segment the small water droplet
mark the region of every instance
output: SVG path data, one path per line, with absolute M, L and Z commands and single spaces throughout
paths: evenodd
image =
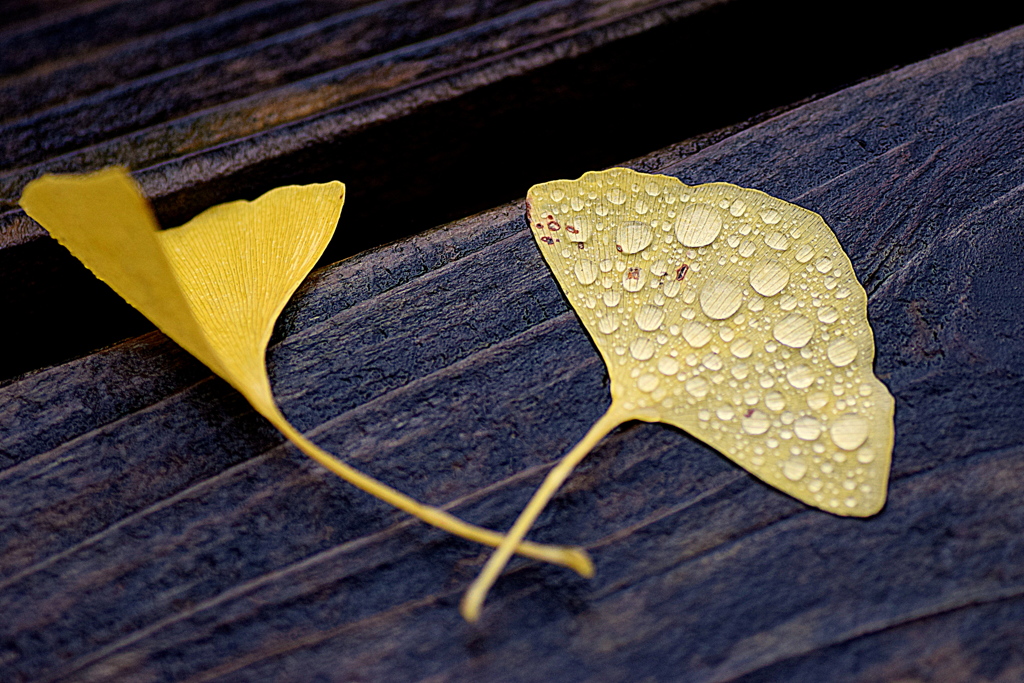
M 723 421 L 728 421 L 732 419 L 735 415 L 735 411 L 732 407 L 728 405 L 724 405 L 717 409 L 716 414 L 719 419 Z
M 651 358 L 655 354 L 656 347 L 653 341 L 644 337 L 639 337 L 631 342 L 629 349 L 631 355 L 638 361 L 645 361 Z
M 620 188 L 614 187 L 606 192 L 605 196 L 610 202 L 616 205 L 621 205 L 627 200 L 627 194 Z
M 706 282 L 700 293 L 700 304 L 703 311 L 710 319 L 722 320 L 731 317 L 739 308 L 743 299 L 742 288 L 737 281 L 726 277 L 719 277 Z
M 802 479 L 808 470 L 807 465 L 801 460 L 788 460 L 783 466 L 783 473 L 786 478 L 794 482 Z
M 738 247 L 741 242 L 741 237 L 735 234 L 731 235 L 727 239 L 727 243 L 730 247 L 734 249 Z
M 788 250 L 789 244 L 789 238 L 780 232 L 774 231 L 765 235 L 764 240 L 765 244 L 771 248 L 780 251 Z
M 858 354 L 858 350 L 855 344 L 846 337 L 836 337 L 829 345 L 827 349 L 827 355 L 830 361 L 838 367 L 843 367 L 853 362 Z
M 814 374 L 809 366 L 801 364 L 789 370 L 787 374 L 787 380 L 794 388 L 801 389 L 809 387 L 814 382 Z
M 807 344 L 813 335 L 814 329 L 812 322 L 799 313 L 791 313 L 777 322 L 773 329 L 773 336 L 781 343 L 793 348 L 801 348 Z
M 643 305 L 637 312 L 635 316 L 635 320 L 639 328 L 645 331 L 653 331 L 659 328 L 665 320 L 665 314 L 662 308 L 651 305 Z
M 744 363 L 738 363 L 731 368 L 731 375 L 738 380 L 743 380 L 748 376 L 749 372 L 749 367 Z
M 686 381 L 684 386 L 687 392 L 699 399 L 707 395 L 710 388 L 710 385 L 706 379 L 699 377 L 693 377 Z
M 775 383 L 774 378 L 770 375 L 765 374 L 759 377 L 759 385 L 763 388 L 767 389 L 772 387 Z
M 575 264 L 574 270 L 577 280 L 583 285 L 589 285 L 596 281 L 599 271 L 597 265 L 589 259 L 581 258 Z
M 666 297 L 673 298 L 677 296 L 681 288 L 681 284 L 677 280 L 672 280 L 665 284 L 662 290 L 663 293 Z
M 828 273 L 832 268 L 832 262 L 830 258 L 826 257 L 822 257 L 822 258 L 815 262 L 815 268 L 821 273 Z
M 819 492 L 823 486 L 823 482 L 819 479 L 815 479 L 807 483 L 808 490 L 813 493 Z
M 785 397 L 779 391 L 772 391 L 765 395 L 765 405 L 771 410 L 776 412 L 781 411 L 785 408 Z
M 660 358 L 657 366 L 659 371 L 663 374 L 667 376 L 675 375 L 680 370 L 680 365 L 677 359 L 667 356 Z
M 764 434 L 769 429 L 771 422 L 766 414 L 758 410 L 752 410 L 740 420 L 743 431 L 751 435 L 757 435 Z
M 713 352 L 705 355 L 702 359 L 702 364 L 710 370 L 715 371 L 720 370 L 723 364 L 720 356 L 716 353 Z
M 722 340 L 727 343 L 732 341 L 735 335 L 734 331 L 731 327 L 723 326 L 719 331 L 719 335 Z
M 841 287 L 836 291 L 835 296 L 836 299 L 844 299 L 850 296 L 851 293 L 849 289 L 845 287 Z
M 760 216 L 763 222 L 769 225 L 777 224 L 781 219 L 781 214 L 777 211 L 773 209 L 769 209 L 760 213 Z
M 857 457 L 858 462 L 862 464 L 869 464 L 874 461 L 875 455 L 874 450 L 869 447 L 863 447 L 858 450 Z
M 637 253 L 648 247 L 651 243 L 653 239 L 653 230 L 648 224 L 635 221 L 631 221 L 620 225 L 616 233 L 616 245 L 624 254 L 632 254 Z
M 818 310 L 817 316 L 820 322 L 827 324 L 834 323 L 838 318 L 838 313 L 836 309 L 830 306 L 826 306 Z
M 659 277 L 665 276 L 668 272 L 669 269 L 666 261 L 662 259 L 658 259 L 652 264 L 650 269 L 652 274 Z
M 711 340 L 712 334 L 708 327 L 702 323 L 697 321 L 690 321 L 683 326 L 682 331 L 683 338 L 693 347 L 698 348 L 702 347 Z
M 701 247 L 711 244 L 719 236 L 723 223 L 720 212 L 713 207 L 701 204 L 692 204 L 683 209 L 676 220 L 675 231 L 676 237 L 681 244 L 688 247 Z
M 629 267 L 623 274 L 622 281 L 622 285 L 624 289 L 630 292 L 636 292 L 642 289 L 646 283 L 647 277 L 646 272 L 643 268 L 637 267 Z
M 616 313 L 610 312 L 598 320 L 598 330 L 604 334 L 610 334 L 616 331 L 620 325 L 620 318 Z
M 747 258 L 754 254 L 756 250 L 756 246 L 753 242 L 748 239 L 744 239 L 738 248 L 738 252 L 740 256 Z
M 841 416 L 833 422 L 830 430 L 833 442 L 840 448 L 847 451 L 851 451 L 860 447 L 868 437 L 869 425 L 868 420 L 856 413 L 850 413 Z
M 661 186 L 657 183 L 653 181 L 649 181 L 645 186 L 645 190 L 648 195 L 654 197 L 659 195 L 662 190 Z
M 780 293 L 787 285 L 790 278 L 790 273 L 783 264 L 774 259 L 767 259 L 757 264 L 750 272 L 750 283 L 754 290 L 763 296 L 770 297 Z
M 596 206 L 594 210 L 597 215 L 603 217 L 608 215 L 609 211 L 609 207 L 603 202 L 599 202 Z
M 805 244 L 798 249 L 795 255 L 796 260 L 801 263 L 806 263 L 813 257 L 815 252 L 810 245 Z
M 742 200 L 738 199 L 733 201 L 730 207 L 730 211 L 731 215 L 735 217 L 739 217 L 743 215 L 745 211 L 746 207 L 745 203 Z
M 858 392 L 861 396 L 866 397 L 870 396 L 872 393 L 872 387 L 868 384 L 860 384 Z
M 807 398 L 808 406 L 813 410 L 820 410 L 828 404 L 829 398 L 827 394 L 819 391 L 810 394 Z
M 578 196 L 575 196 L 570 199 L 570 205 L 573 211 L 579 212 L 584 208 L 585 204 L 584 199 Z
M 793 426 L 793 431 L 799 439 L 807 441 L 814 441 L 820 436 L 822 429 L 821 425 L 815 418 L 808 416 L 797 418 Z
M 646 201 L 642 198 L 638 198 L 635 202 L 633 208 L 637 214 L 642 215 L 648 213 L 650 207 Z
M 791 311 L 797 307 L 798 303 L 798 299 L 794 296 L 787 293 L 779 300 L 779 307 L 784 311 Z
M 711 419 L 711 412 L 706 409 L 702 409 L 697 412 L 698 419 L 705 422 Z
M 731 343 L 730 350 L 735 357 L 743 359 L 749 357 L 753 351 L 753 344 L 748 339 L 740 337 Z
M 653 392 L 658 387 L 660 380 L 656 375 L 649 373 L 641 374 L 637 379 L 637 386 L 640 391 L 647 393 Z

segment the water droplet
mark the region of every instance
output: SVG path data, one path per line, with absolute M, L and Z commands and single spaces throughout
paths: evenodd
M 716 414 L 719 419 L 723 421 L 729 421 L 735 416 L 735 412 L 732 407 L 728 405 L 724 405 L 717 409 Z
M 637 386 L 640 391 L 648 393 L 653 392 L 658 387 L 660 380 L 656 375 L 649 373 L 645 373 L 638 377 L 637 382 Z
M 846 337 L 838 337 L 829 344 L 827 351 L 827 355 L 830 361 L 838 367 L 843 367 L 851 363 L 855 359 L 858 354 L 858 350 L 855 344 Z
M 620 303 L 621 297 L 621 292 L 615 288 L 604 292 L 603 297 L 604 302 L 607 307 L 615 307 Z
M 758 410 L 752 410 L 740 420 L 743 431 L 751 435 L 757 435 L 764 434 L 769 429 L 771 422 L 766 414 Z
M 636 292 L 642 289 L 646 282 L 647 278 L 646 272 L 643 268 L 637 267 L 630 267 L 623 273 L 622 284 L 623 288 L 630 292 Z
M 711 416 L 710 411 L 706 409 L 702 409 L 697 412 L 698 419 L 705 422 L 709 420 Z
M 581 258 L 576 263 L 574 270 L 577 279 L 583 285 L 590 285 L 597 279 L 599 270 L 596 264 L 589 259 Z
M 763 296 L 770 297 L 779 293 L 788 285 L 790 274 L 783 264 L 774 259 L 767 259 L 757 264 L 750 272 L 750 283 L 754 290 Z
M 818 391 L 810 394 L 807 398 L 808 406 L 813 410 L 820 410 L 828 404 L 829 399 L 827 393 Z
M 649 224 L 634 221 L 630 221 L 620 225 L 616 233 L 616 245 L 624 254 L 632 254 L 637 253 L 648 247 L 651 243 L 653 239 L 653 231 Z
M 665 318 L 665 314 L 662 308 L 651 305 L 643 305 L 637 312 L 635 316 L 635 320 L 639 328 L 645 331 L 653 331 L 659 328 L 662 324 Z
M 801 460 L 788 460 L 783 466 L 783 473 L 786 478 L 794 482 L 802 479 L 808 470 L 807 465 Z
M 814 249 L 809 245 L 804 244 L 798 249 L 795 255 L 796 260 L 801 263 L 807 263 L 814 255 Z
M 656 348 L 654 342 L 644 337 L 640 337 L 632 341 L 629 348 L 630 353 L 637 361 L 645 361 L 649 359 L 654 355 Z
M 719 331 L 720 338 L 727 343 L 732 341 L 735 335 L 735 331 L 731 327 L 723 326 Z
M 764 240 L 765 244 L 773 249 L 780 251 L 783 251 L 789 248 L 789 238 L 779 232 L 774 231 L 765 235 Z
M 845 287 L 841 287 L 836 291 L 835 296 L 836 299 L 844 299 L 850 296 L 851 293 L 850 290 Z
M 681 288 L 681 286 L 679 282 L 675 280 L 672 280 L 665 284 L 662 290 L 663 293 L 666 297 L 673 298 L 678 295 Z
M 823 483 L 820 479 L 815 479 L 807 483 L 808 490 L 813 493 L 819 492 L 823 488 Z
M 596 206 L 594 210 L 597 215 L 603 217 L 608 215 L 609 209 L 607 205 L 603 202 L 599 202 Z
M 787 380 L 794 388 L 801 389 L 808 387 L 814 382 L 814 374 L 810 367 L 806 365 L 798 365 L 787 372 Z
M 649 210 L 649 206 L 647 202 L 641 198 L 638 198 L 635 202 L 633 207 L 635 212 L 640 215 L 646 214 Z
M 701 247 L 711 244 L 718 236 L 722 228 L 723 222 L 719 211 L 711 206 L 700 204 L 693 204 L 683 209 L 676 220 L 675 233 L 679 242 L 688 247 Z
M 661 186 L 657 183 L 653 181 L 649 181 L 645 186 L 645 190 L 647 194 L 653 197 L 659 195 L 662 190 Z
M 777 224 L 781 219 L 781 214 L 777 211 L 773 209 L 769 209 L 760 213 L 760 217 L 766 224 L 771 225 Z
M 869 464 L 874 461 L 875 455 L 874 450 L 869 447 L 863 447 L 858 450 L 857 457 L 858 462 L 862 464 Z
M 621 205 L 627 200 L 627 194 L 620 188 L 614 187 L 607 191 L 605 195 L 608 200 L 609 201 L 616 205 Z
M 702 323 L 695 321 L 690 321 L 683 326 L 682 331 L 682 335 L 686 342 L 696 349 L 702 347 L 711 340 L 712 334 L 708 327 Z
M 753 344 L 747 339 L 742 337 L 735 340 L 730 346 L 731 353 L 738 358 L 746 358 L 750 356 L 753 351 Z
M 763 388 L 767 389 L 772 387 L 775 383 L 774 378 L 770 375 L 766 374 L 759 377 L 759 385 Z
M 730 207 L 730 211 L 731 215 L 735 217 L 739 217 L 743 215 L 745 211 L 746 207 L 745 203 L 742 200 L 738 199 L 733 201 Z
M 652 274 L 656 276 L 661 277 L 667 274 L 669 269 L 667 264 L 665 260 L 659 259 L 652 264 L 650 269 Z
M 785 408 L 785 397 L 779 391 L 771 391 L 765 397 L 765 405 L 771 410 L 776 412 L 781 411 Z
M 675 375 L 680 370 L 680 363 L 674 358 L 666 356 L 660 359 L 657 366 L 659 371 L 663 374 L 667 376 Z
M 779 321 L 773 328 L 773 335 L 779 342 L 793 348 L 801 348 L 807 344 L 813 335 L 814 329 L 812 322 L 799 313 L 791 313 Z
M 598 330 L 604 334 L 610 334 L 616 331 L 620 325 L 620 318 L 616 313 L 610 312 L 598 320 Z
M 826 306 L 818 310 L 817 316 L 820 322 L 827 324 L 834 323 L 838 318 L 838 313 L 836 309 L 830 306 Z
M 798 299 L 794 296 L 787 293 L 779 300 L 779 307 L 785 311 L 791 311 L 797 307 L 798 303 Z
M 821 425 L 814 417 L 805 416 L 797 419 L 793 426 L 793 430 L 797 437 L 806 441 L 813 441 L 817 439 L 821 433 L 822 429 Z
M 738 252 L 742 257 L 747 258 L 754 254 L 756 250 L 756 245 L 752 241 L 748 240 L 743 240 L 738 249 Z
M 868 384 L 860 384 L 858 392 L 861 396 L 866 397 L 870 396 L 872 393 L 872 387 Z
M 832 268 L 832 262 L 830 258 L 826 257 L 823 257 L 815 263 L 815 268 L 821 273 L 828 273 Z
M 684 385 L 687 392 L 699 399 L 707 395 L 710 388 L 708 381 L 702 377 L 691 377 Z
M 579 212 L 584 208 L 585 204 L 583 198 L 575 196 L 570 199 L 570 204 L 573 211 Z
M 850 413 L 841 416 L 833 423 L 830 430 L 833 442 L 840 448 L 847 451 L 851 451 L 860 447 L 868 437 L 869 423 L 865 418 L 855 413 Z
M 715 371 L 720 370 L 723 364 L 720 356 L 716 353 L 713 352 L 705 355 L 702 359 L 702 364 L 710 370 Z
M 720 277 L 708 281 L 700 292 L 700 304 L 703 311 L 710 319 L 722 320 L 731 317 L 739 308 L 743 299 L 742 288 L 737 281 L 729 278 Z

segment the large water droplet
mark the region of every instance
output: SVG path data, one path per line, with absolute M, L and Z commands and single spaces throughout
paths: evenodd
M 745 211 L 746 207 L 745 203 L 742 200 L 738 199 L 733 201 L 730 207 L 730 211 L 731 215 L 735 217 L 739 217 L 743 215 Z
M 808 387 L 813 383 L 815 377 L 811 368 L 806 365 L 798 365 L 787 372 L 787 380 L 794 388 L 801 389 Z
M 797 251 L 795 255 L 796 260 L 801 263 L 807 263 L 814 255 L 814 250 L 810 245 L 804 244 Z
M 621 292 L 617 289 L 611 289 L 603 293 L 603 301 L 607 307 L 615 307 L 621 302 Z
M 750 282 L 753 289 L 762 295 L 768 297 L 776 295 L 786 287 L 790 278 L 790 274 L 787 268 L 777 260 L 769 259 L 758 263 L 750 272 Z
M 647 279 L 647 275 L 645 269 L 638 267 L 629 267 L 623 272 L 622 281 L 622 285 L 624 289 L 630 292 L 636 292 L 641 290 L 645 284 Z
M 758 435 L 763 434 L 769 429 L 771 422 L 767 415 L 760 411 L 755 409 L 748 412 L 741 420 L 741 426 L 744 431 L 751 435 Z
M 606 199 L 616 205 L 621 205 L 627 200 L 627 194 L 621 189 L 617 187 L 614 187 L 606 192 Z
M 732 419 L 735 415 L 735 411 L 730 405 L 725 405 L 720 407 L 716 410 L 716 414 L 719 419 L 723 421 L 728 421 Z
M 808 470 L 806 463 L 800 460 L 788 460 L 783 466 L 783 473 L 786 478 L 794 482 L 802 479 Z
M 855 344 L 846 337 L 838 337 L 829 344 L 827 351 L 827 355 L 830 361 L 838 367 L 844 367 L 854 361 L 858 353 L 858 350 Z
M 616 245 L 623 253 L 630 254 L 637 253 L 648 247 L 651 243 L 653 239 L 653 231 L 649 224 L 633 221 L 621 224 L 616 233 Z
M 760 213 L 761 218 L 765 223 L 769 225 L 773 225 L 779 223 L 781 219 L 781 214 L 777 211 L 773 209 L 769 209 Z
M 822 429 L 821 424 L 814 418 L 809 416 L 805 416 L 797 419 L 794 423 L 793 430 L 797 437 L 806 441 L 812 441 L 817 439 L 821 433 Z
M 733 355 L 742 359 L 749 357 L 753 351 L 753 346 L 752 342 L 745 338 L 740 337 L 731 343 L 730 348 Z
M 690 321 L 683 326 L 682 331 L 682 336 L 692 347 L 697 348 L 702 347 L 710 341 L 712 337 L 712 333 L 706 325 L 697 321 Z
M 738 252 L 742 257 L 747 258 L 754 254 L 756 250 L 756 245 L 752 241 L 744 239 L 740 244 L 738 248 Z
M 610 334 L 616 331 L 620 325 L 620 318 L 615 312 L 608 312 L 603 317 L 598 320 L 598 327 L 599 331 L 605 334 Z
M 818 391 L 820 392 L 814 392 L 807 396 L 807 400 L 808 406 L 813 410 L 821 410 L 824 406 L 828 404 L 829 398 L 827 393 Z
M 590 285 L 597 279 L 599 272 L 598 266 L 592 261 L 588 259 L 582 258 L 575 263 L 574 271 L 577 279 L 583 285 Z
M 664 295 L 669 298 L 673 298 L 678 295 L 681 288 L 681 283 L 675 280 L 671 280 L 665 284 L 662 290 Z
M 635 320 L 639 328 L 645 331 L 653 331 L 659 328 L 662 324 L 665 318 L 665 314 L 662 308 L 652 305 L 643 305 L 637 312 L 635 316 Z
M 817 316 L 820 322 L 827 324 L 834 323 L 838 318 L 838 313 L 836 309 L 830 306 L 826 306 L 818 310 Z
M 831 259 L 827 257 L 823 257 L 815 263 L 815 268 L 821 273 L 828 273 L 832 268 L 832 263 Z
M 577 196 L 573 196 L 570 200 L 570 204 L 572 209 L 577 212 L 581 211 L 584 207 L 585 203 L 582 197 Z
M 764 240 L 765 244 L 775 250 L 783 251 L 789 248 L 789 238 L 780 232 L 773 231 L 765 235 Z
M 702 359 L 702 364 L 710 370 L 714 371 L 721 370 L 723 363 L 720 356 L 716 353 L 712 352 L 705 355 Z
M 699 399 L 707 395 L 710 388 L 708 381 L 702 377 L 693 377 L 685 382 L 685 388 L 690 394 Z
M 770 410 L 778 412 L 783 410 L 786 405 L 784 395 L 777 391 L 772 391 L 765 395 L 765 404 Z
M 663 374 L 667 376 L 675 375 L 680 370 L 680 364 L 676 359 L 668 356 L 660 358 L 657 366 L 659 371 Z
M 868 437 L 869 421 L 856 413 L 849 413 L 841 416 L 833 422 L 830 430 L 833 442 L 840 448 L 847 451 L 851 451 L 860 447 Z
M 712 243 L 718 236 L 722 228 L 723 223 L 720 212 L 714 207 L 701 204 L 692 204 L 683 209 L 676 220 L 675 234 L 680 243 L 688 247 L 701 247 Z
M 637 379 L 637 387 L 642 391 L 648 393 L 653 392 L 658 387 L 660 380 L 656 375 L 649 373 L 641 374 Z
M 776 340 L 792 348 L 801 348 L 807 344 L 813 335 L 814 329 L 813 324 L 809 319 L 798 313 L 790 313 L 774 325 L 773 334 Z
M 630 353 L 632 357 L 639 361 L 645 361 L 649 359 L 654 355 L 656 348 L 654 342 L 644 337 L 640 337 L 632 341 L 629 348 Z
M 875 455 L 874 450 L 869 447 L 864 447 L 858 450 L 857 457 L 858 463 L 865 464 L 869 464 L 874 461 Z
M 663 259 L 659 259 L 653 263 L 650 268 L 652 274 L 656 276 L 661 277 L 668 273 L 668 266 L 667 262 Z
M 748 376 L 749 372 L 749 366 L 745 363 L 736 363 L 731 369 L 731 373 L 733 377 L 739 380 L 743 380 Z
M 742 288 L 738 282 L 730 278 L 720 277 L 709 280 L 700 291 L 700 304 L 703 311 L 710 319 L 722 320 L 731 317 L 739 308 L 743 299 Z

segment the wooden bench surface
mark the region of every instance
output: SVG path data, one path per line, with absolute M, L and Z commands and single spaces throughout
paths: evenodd
M 0 679 L 20 681 L 636 680 L 757 681 L 1017 680 L 1024 672 L 1024 507 L 1019 503 L 1024 472 L 1024 292 L 1018 273 L 1024 256 L 1024 27 L 990 37 L 804 105 L 699 149 L 681 143 L 630 164 L 694 183 L 724 180 L 768 192 L 820 213 L 837 233 L 868 293 L 878 352 L 875 370 L 896 396 L 896 442 L 889 502 L 881 514 L 867 520 L 842 519 L 808 508 L 758 481 L 679 430 L 660 425 L 628 424 L 602 442 L 544 514 L 531 539 L 587 546 L 598 568 L 593 580 L 516 559 L 494 589 L 480 624 L 468 625 L 456 614 L 457 601 L 487 556 L 480 548 L 415 522 L 337 480 L 286 445 L 232 390 L 157 332 L 0 384 Z M 519 201 L 323 268 L 312 275 L 283 314 L 268 358 L 274 388 L 286 415 L 320 445 L 412 495 L 487 527 L 507 528 L 553 461 L 578 439 L 609 403 L 603 365 L 533 245 Z

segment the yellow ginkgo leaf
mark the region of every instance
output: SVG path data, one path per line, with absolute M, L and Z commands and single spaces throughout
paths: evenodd
M 885 501 L 893 438 L 893 398 L 873 373 L 874 339 L 867 318 L 867 297 L 837 239 L 819 215 L 758 191 L 719 182 L 691 187 L 676 179 L 618 168 L 586 174 L 577 181 L 555 181 L 531 187 L 527 204 L 531 228 L 545 259 L 600 351 L 611 377 L 612 405 L 581 442 L 553 469 L 463 600 L 462 610 L 467 619 L 476 619 L 485 596 L 511 552 L 575 465 L 615 426 L 632 419 L 677 425 L 769 484 L 806 503 L 838 515 L 868 516 L 880 511 Z
M 265 364 L 265 353 L 276 319 L 292 294 L 319 258 L 333 234 L 344 202 L 344 186 L 341 182 L 276 188 L 254 201 L 238 201 L 213 207 L 177 229 L 159 230 L 150 206 L 125 170 L 113 168 L 86 175 L 45 176 L 27 185 L 20 202 L 23 209 L 106 283 L 168 335 L 242 393 L 254 407 L 303 452 L 346 481 L 428 523 L 468 539 L 493 546 L 500 544 L 502 535 L 466 523 L 438 508 L 424 505 L 349 466 L 312 443 L 286 421 L 274 401 Z M 572 568 L 585 576 L 593 572 L 588 556 L 580 549 L 524 543 L 514 549 L 521 554 Z

